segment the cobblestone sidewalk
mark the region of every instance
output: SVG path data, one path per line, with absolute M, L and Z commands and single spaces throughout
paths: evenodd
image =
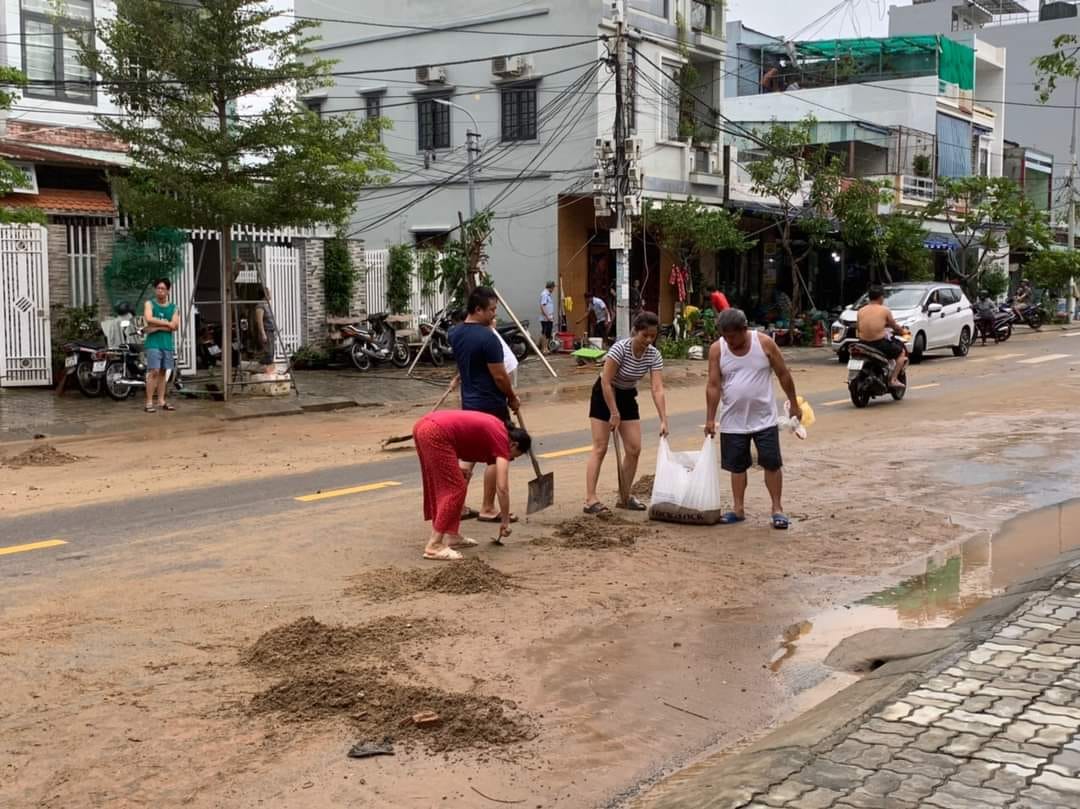
M 855 725 L 846 735 L 815 746 L 805 760 L 790 763 L 785 777 L 756 790 L 748 800 L 728 804 L 734 809 L 842 809 L 914 809 L 918 807 L 943 807 L 947 809 L 1075 809 L 1080 806 L 1080 568 L 1074 568 L 1048 592 L 1034 599 L 997 628 L 996 633 L 948 667 L 923 680 L 917 687 Z

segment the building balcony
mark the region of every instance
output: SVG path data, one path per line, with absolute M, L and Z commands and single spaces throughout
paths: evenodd
M 936 182 L 931 178 L 923 177 L 907 174 L 881 175 L 864 178 L 881 183 L 892 190 L 894 197 L 893 204 L 899 207 L 914 208 L 924 208 L 935 199 L 937 188 Z

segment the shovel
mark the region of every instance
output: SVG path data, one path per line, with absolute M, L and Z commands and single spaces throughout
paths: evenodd
M 625 479 L 623 467 L 621 443 L 619 435 L 617 431 L 613 431 L 612 436 L 614 444 L 618 474 L 618 482 L 620 502 L 624 507 L 628 504 L 630 495 L 628 484 Z
M 413 437 L 411 433 L 407 435 L 391 437 L 383 440 L 381 443 L 381 449 L 385 449 L 392 445 L 412 441 Z M 429 414 L 438 410 L 445 402 L 453 390 L 448 388 L 430 411 Z
M 554 504 L 554 478 L 553 473 L 543 474 L 538 463 L 535 453 L 530 446 L 529 454 L 536 477 L 528 485 L 528 499 L 526 513 L 531 514 L 546 509 Z M 526 429 L 520 413 L 518 413 L 518 422 L 523 430 Z

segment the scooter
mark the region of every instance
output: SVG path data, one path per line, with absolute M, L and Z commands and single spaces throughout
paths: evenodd
M 1012 327 L 1015 317 L 1011 312 L 1006 312 L 999 309 L 994 312 L 993 324 L 987 319 L 977 317 L 975 321 L 975 339 L 982 339 L 983 343 L 988 339 L 993 339 L 995 343 L 1006 342 L 1012 335 Z
M 454 322 L 452 317 L 448 310 L 444 310 L 436 315 L 433 322 L 425 318 L 421 318 L 418 325 L 421 344 L 426 340 L 428 345 L 425 350 L 432 364 L 437 367 L 442 366 L 448 358 L 453 358 L 453 350 L 448 338 L 448 333 Z
M 851 344 L 849 349 L 850 357 L 848 364 L 848 387 L 851 400 L 855 407 L 861 409 L 867 407 L 872 399 L 889 395 L 896 401 L 902 400 L 906 394 L 907 386 L 906 368 L 898 377 L 899 387 L 890 387 L 889 382 L 893 368 L 893 362 L 876 349 L 862 342 Z
M 1016 307 L 1011 299 L 1001 308 L 1010 312 L 1014 318 L 1013 322 L 1022 324 L 1027 326 L 1034 331 L 1040 331 L 1043 325 L 1043 317 L 1041 312 L 1038 307 L 1033 304 L 1029 304 L 1021 308 Z
M 523 334 L 514 323 L 497 326 L 497 331 L 503 339 L 510 347 L 516 359 L 520 361 L 524 359 L 528 354 L 529 350 L 529 345 Z M 528 329 L 531 321 L 525 320 L 520 323 L 524 329 Z
M 381 313 L 368 316 L 367 320 L 371 328 L 363 328 L 359 325 L 349 324 L 341 328 L 343 339 L 340 349 L 347 351 L 355 367 L 361 371 L 369 370 L 373 362 L 384 362 L 389 361 L 396 367 L 404 369 L 408 367 L 410 360 L 410 351 L 408 345 L 397 340 L 396 333 L 387 321 L 388 315 Z
M 64 345 L 65 359 L 65 375 L 74 376 L 76 384 L 82 394 L 88 397 L 98 397 L 104 392 L 103 377 L 106 365 L 107 354 L 103 346 L 91 342 L 73 341 Z

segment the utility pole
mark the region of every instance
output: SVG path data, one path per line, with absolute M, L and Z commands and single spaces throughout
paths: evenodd
M 1070 175 L 1068 185 L 1068 224 L 1067 245 L 1070 252 L 1075 249 L 1076 209 L 1076 187 L 1078 171 L 1077 146 L 1077 108 L 1080 101 L 1080 77 L 1074 81 L 1074 103 L 1072 113 L 1072 122 L 1070 156 Z M 1076 278 L 1071 278 L 1066 298 L 1067 303 L 1066 322 L 1072 322 L 1076 306 L 1076 300 L 1073 293 Z
M 475 161 L 480 152 L 479 141 L 480 137 L 479 126 L 474 116 L 462 106 L 444 99 L 433 99 L 436 104 L 456 109 L 463 112 L 470 120 L 474 129 L 466 131 L 467 151 L 467 175 L 469 210 L 469 217 L 470 221 L 475 218 L 476 212 L 475 185 Z
M 621 339 L 630 336 L 630 248 L 632 238 L 632 216 L 636 207 L 630 181 L 630 159 L 636 159 L 634 142 L 629 138 L 630 130 L 627 113 L 628 105 L 625 95 L 629 86 L 629 51 L 625 7 L 625 0 L 612 0 L 610 8 L 616 25 L 615 58 L 615 77 L 616 115 L 614 125 L 614 165 L 616 226 L 610 232 L 610 247 L 616 254 L 616 336 Z

